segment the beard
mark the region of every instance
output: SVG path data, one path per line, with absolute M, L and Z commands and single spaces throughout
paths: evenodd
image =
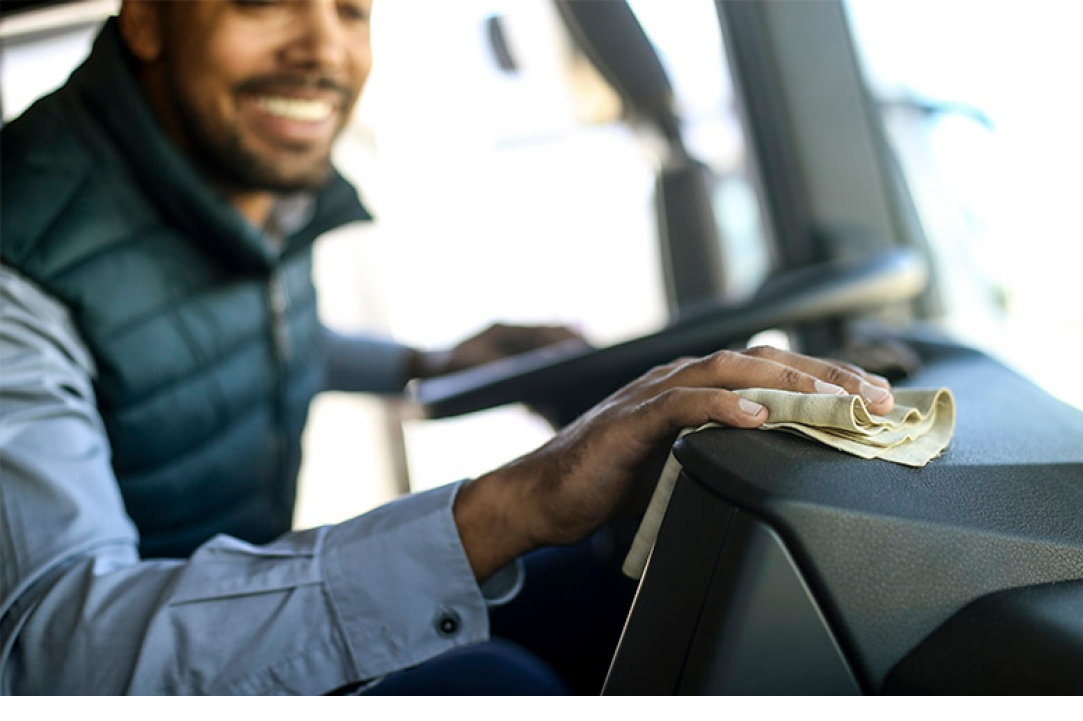
M 310 147 L 284 148 L 277 153 L 261 152 L 246 145 L 238 122 L 219 127 L 201 114 L 194 103 L 185 97 L 181 83 L 174 81 L 172 96 L 175 100 L 175 114 L 179 121 L 190 152 L 199 167 L 207 173 L 213 182 L 234 191 L 267 191 L 281 193 L 318 190 L 326 183 L 332 171 L 330 143 L 322 153 L 314 154 Z M 258 92 L 264 88 L 277 86 L 332 87 L 343 95 L 345 106 L 350 107 L 356 96 L 332 81 L 292 77 L 288 78 L 260 78 L 243 83 L 233 92 L 237 102 L 244 92 Z
M 216 135 L 208 133 L 198 117 L 192 117 L 188 135 L 192 145 L 191 149 L 200 166 L 209 174 L 214 181 L 230 189 L 240 191 L 267 191 L 281 193 L 318 190 L 324 185 L 331 173 L 330 149 L 318 157 L 296 161 L 292 158 L 273 158 L 249 149 L 244 145 L 239 129 L 235 127 L 228 128 L 226 132 Z

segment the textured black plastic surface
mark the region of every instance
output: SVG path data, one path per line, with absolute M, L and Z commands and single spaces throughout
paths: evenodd
M 702 608 L 710 586 L 718 556 L 724 544 L 734 511 L 733 507 L 694 482 L 678 482 L 668 507 L 674 511 L 663 523 L 627 620 L 603 690 L 604 695 L 670 695 L 676 693 Z
M 861 691 L 821 612 L 783 543 L 769 528 L 682 474 L 677 484 L 611 666 L 604 695 L 737 694 L 852 694 Z
M 1083 582 L 1076 581 L 1001 591 L 974 601 L 947 621 L 899 663 L 888 676 L 884 691 L 894 694 L 1002 694 L 1025 695 L 1044 694 L 1083 695 Z
M 947 618 L 978 597 L 1007 588 L 1083 578 L 1083 415 L 987 357 L 953 345 L 914 343 L 929 366 L 907 385 L 951 388 L 957 399 L 957 432 L 946 453 L 920 470 L 881 461 L 864 461 L 792 435 L 760 431 L 711 430 L 685 437 L 675 447 L 686 471 L 718 495 L 766 520 L 787 541 L 867 690 L 879 691 L 889 670 Z
M 861 690 L 823 615 L 783 542 L 770 528 L 747 513 L 736 510 L 714 572 L 676 693 L 702 695 L 854 695 Z

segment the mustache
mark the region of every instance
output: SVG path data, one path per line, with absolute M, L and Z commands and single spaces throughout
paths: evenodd
M 277 90 L 317 90 L 327 92 L 332 92 L 339 95 L 344 105 L 348 105 L 355 97 L 356 91 L 349 86 L 331 77 L 320 75 L 292 74 L 274 74 L 254 77 L 241 82 L 234 87 L 235 94 L 270 94 Z

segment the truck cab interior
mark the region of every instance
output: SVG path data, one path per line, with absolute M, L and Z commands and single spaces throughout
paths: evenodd
M 959 403 L 956 435 L 944 455 L 921 470 L 860 461 L 788 436 L 717 429 L 679 440 L 675 452 L 684 467 L 603 689 L 608 694 L 1078 693 L 1083 686 L 1083 538 L 1077 521 L 1083 477 L 1083 415 L 994 360 L 936 329 L 938 275 L 953 270 L 933 265 L 920 218 L 861 71 L 845 9 L 840 3 L 716 3 L 775 253 L 772 271 L 755 292 L 739 301 L 726 300 L 723 246 L 709 203 L 711 173 L 687 151 L 665 73 L 626 3 L 558 3 L 582 48 L 621 93 L 628 113 L 653 127 L 666 145 L 656 184 L 658 229 L 671 322 L 657 333 L 565 358 L 538 357 L 420 385 L 419 398 L 432 415 L 461 413 L 514 401 L 548 405 L 566 422 L 644 369 L 669 358 L 746 344 L 757 332 L 783 327 L 798 349 L 813 354 L 853 358 L 902 386 L 951 388 Z
M 683 469 L 612 661 L 602 694 L 866 694 L 1081 693 L 1083 686 L 1083 420 L 1079 397 L 1062 394 L 960 331 L 949 320 L 977 292 L 995 309 L 1010 301 L 994 287 L 965 286 L 955 231 L 928 208 L 928 158 L 913 150 L 928 146 L 930 126 L 948 119 L 980 126 L 989 122 L 982 109 L 905 93 L 886 96 L 874 85 L 858 28 L 861 2 L 703 2 L 700 15 L 718 39 L 729 86 L 726 101 L 742 135 L 739 161 L 720 171 L 719 133 L 698 130 L 643 2 L 558 0 L 545 3 L 578 62 L 587 64 L 616 100 L 617 113 L 605 122 L 625 128 L 650 157 L 649 213 L 639 221 L 653 242 L 662 312 L 639 331 L 589 349 L 544 350 L 415 385 L 414 404 L 431 423 L 517 404 L 541 409 L 559 426 L 657 363 L 758 342 L 766 331 L 802 353 L 851 360 L 903 387 L 950 387 L 957 404 L 956 432 L 945 453 L 921 469 L 861 460 L 786 434 L 714 429 L 683 437 L 674 447 Z M 474 39 L 499 72 L 514 77 L 530 52 L 510 4 L 491 3 Z M 617 245 L 564 260 L 595 280 L 588 294 L 606 294 L 627 263 Z M 1060 246 L 1014 237 L 1011 252 L 1053 266 L 1078 263 L 1079 228 L 1062 227 Z M 1077 329 L 1061 346 L 1036 339 L 1070 376 L 1078 372 L 1083 327 L 1078 290 L 1057 290 Z M 939 21 L 931 4 L 912 11 L 932 27 Z M 748 247 L 748 213 L 761 246 Z M 515 261 L 515 249 L 483 262 Z M 7 19 L 44 9 L 18 7 Z M 562 212 L 538 206 L 538 215 Z

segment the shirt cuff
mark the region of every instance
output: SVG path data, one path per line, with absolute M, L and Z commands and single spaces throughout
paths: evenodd
M 406 497 L 364 515 L 328 529 L 321 552 L 326 586 L 360 680 L 372 679 L 415 665 L 460 646 L 488 641 L 489 626 L 486 600 L 475 580 L 454 522 L 452 507 L 461 482 Z M 515 582 L 508 586 L 506 577 L 502 593 L 495 583 L 496 603 L 514 596 Z
M 522 589 L 525 579 L 525 569 L 522 559 L 516 558 L 513 562 L 508 564 L 496 572 L 480 585 L 480 591 L 488 607 L 493 608 L 504 605 L 514 599 Z

